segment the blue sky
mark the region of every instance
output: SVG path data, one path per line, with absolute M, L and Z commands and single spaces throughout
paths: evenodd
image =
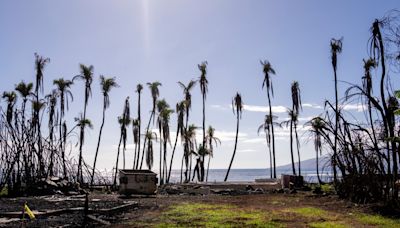
M 111 92 L 111 106 L 107 113 L 105 131 L 99 157 L 99 169 L 112 168 L 115 162 L 119 131 L 116 119 L 121 112 L 125 97 L 131 96 L 132 113 L 136 113 L 136 98 L 134 91 L 137 84 L 158 80 L 164 85 L 160 88 L 161 96 L 173 106 L 184 97 L 176 81 L 187 82 L 200 76 L 196 64 L 208 60 L 209 95 L 206 103 L 207 123 L 215 127 L 223 143 L 215 152 L 211 168 L 227 168 L 232 153 L 235 128 L 235 118 L 229 106 L 236 91 L 241 93 L 246 106 L 241 124 L 238 152 L 232 168 L 266 168 L 269 163 L 263 138 L 255 133 L 265 114 L 263 106 L 267 105 L 266 92 L 261 90 L 263 75 L 259 60 L 266 59 L 271 62 L 277 73 L 273 78 L 275 93 L 273 104 L 277 112 L 290 105 L 290 83 L 296 79 L 300 85 L 303 103 L 307 104 L 300 118 L 307 119 L 321 113 L 324 100 L 333 98 L 334 88 L 329 45 L 330 39 L 344 37 L 343 54 L 340 54 L 338 76 L 342 80 L 358 84 L 363 74 L 362 59 L 367 57 L 367 43 L 369 36 L 369 27 L 375 18 L 380 18 L 388 11 L 398 7 L 398 1 L 349 1 L 345 0 L 337 1 L 260 1 L 212 0 L 194 1 L 182 0 L 152 1 L 58 0 L 15 1 L 1 0 L 0 5 L 0 92 L 11 89 L 21 80 L 34 81 L 34 51 L 52 59 L 45 71 L 45 92 L 51 92 L 53 79 L 62 77 L 70 79 L 79 73 L 79 63 L 94 65 L 96 78 L 93 85 L 93 96 L 90 101 L 88 116 L 94 123 L 94 129 L 89 131 L 84 149 L 85 160 L 92 164 L 101 116 L 102 100 L 98 80 L 100 74 L 116 77 L 120 87 Z M 286 164 L 290 162 L 287 130 L 282 129 L 277 132 L 277 164 Z M 72 89 L 75 99 L 67 115 L 72 128 L 73 119 L 83 109 L 83 82 L 77 82 Z M 201 101 L 200 90 L 197 86 L 193 92 L 193 107 L 190 122 L 201 125 Z M 145 88 L 143 95 L 143 115 L 146 122 L 151 103 L 149 90 Z M 302 145 L 301 154 L 304 159 L 314 157 L 313 146 L 305 140 Z M 286 113 L 276 112 L 283 121 Z M 172 119 L 172 128 L 175 132 L 175 114 Z M 346 88 L 343 82 L 340 86 L 341 93 Z M 132 151 L 130 146 L 127 155 L 132 158 Z M 174 168 L 180 164 L 177 158 Z M 181 148 L 176 156 L 181 157 Z M 132 141 L 132 134 L 128 140 Z

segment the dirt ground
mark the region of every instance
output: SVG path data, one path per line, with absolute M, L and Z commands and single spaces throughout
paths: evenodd
M 97 194 L 91 194 L 89 208 L 109 208 L 131 202 L 138 202 L 138 206 L 127 211 L 109 216 L 100 216 L 100 218 L 111 223 L 110 227 L 400 227 L 400 220 L 393 218 L 389 218 L 378 215 L 368 206 L 355 204 L 339 199 L 335 196 L 316 196 L 309 192 L 300 192 L 296 194 L 271 193 L 256 195 L 246 195 L 236 196 L 214 195 L 200 196 L 164 195 L 148 198 L 121 198 L 117 195 Z M 67 207 L 82 207 L 84 203 L 83 198 L 47 197 L 31 197 L 27 198 L 0 199 L 0 212 L 9 211 L 22 211 L 22 204 L 26 201 L 30 208 L 36 211 Z M 39 217 L 34 221 L 26 221 L 27 227 L 80 227 L 83 223 L 83 216 L 81 212 L 72 213 L 46 217 Z M 0 227 L 20 227 L 22 223 L 20 220 L 2 224 L 0 218 Z M 87 227 L 99 227 L 100 223 L 88 223 Z

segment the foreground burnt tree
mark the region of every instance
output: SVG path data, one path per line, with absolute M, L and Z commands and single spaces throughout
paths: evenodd
M 391 12 L 390 16 L 373 22 L 371 28 L 371 36 L 369 40 L 369 58 L 364 61 L 364 73 L 360 85 L 350 84 L 341 101 L 336 95 L 335 103 L 326 101 L 326 113 L 320 118 L 314 118 L 311 124 L 311 132 L 314 136 L 316 153 L 320 152 L 324 147 L 331 152 L 331 162 L 334 171 L 336 188 L 340 196 L 362 203 L 382 201 L 388 204 L 398 204 L 398 188 L 395 184 L 398 180 L 399 130 L 399 108 L 398 93 L 392 91 L 387 68 L 388 64 L 396 68 L 400 66 L 397 60 L 398 55 L 392 55 L 393 51 L 397 54 L 400 46 L 399 17 L 399 12 Z M 348 104 L 361 101 L 360 107 L 364 112 L 365 120 L 358 115 L 355 119 L 353 113 L 349 113 L 345 108 Z M 332 64 L 336 76 L 336 55 L 341 49 L 341 42 L 337 40 L 332 40 Z M 373 88 L 378 88 L 377 95 L 373 92 Z M 380 76 L 378 82 L 372 79 Z M 393 60 L 388 63 L 386 59 Z M 370 71 L 373 67 L 376 71 Z M 371 75 L 375 72 L 377 76 Z

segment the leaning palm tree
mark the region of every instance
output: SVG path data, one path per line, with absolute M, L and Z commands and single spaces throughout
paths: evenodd
M 89 119 L 84 119 L 82 113 L 81 116 L 79 118 L 75 118 L 75 123 L 76 121 L 77 125 L 75 125 L 81 129 L 80 133 L 79 142 L 79 154 L 78 167 L 77 180 L 79 183 L 83 183 L 83 175 L 82 162 L 83 164 L 82 150 L 85 138 L 84 139 L 85 128 L 88 127 L 91 129 L 94 127 Z
M 138 116 L 137 121 L 138 137 L 138 144 L 137 142 L 138 147 L 137 152 L 137 156 L 135 165 L 134 169 L 138 169 L 139 165 L 140 150 L 141 140 L 141 93 L 143 89 L 143 86 L 140 84 L 138 84 L 136 88 L 136 92 L 138 95 Z
M 213 152 L 214 152 L 213 148 L 213 144 L 215 144 L 215 146 L 218 146 L 218 144 L 221 144 L 221 140 L 213 135 L 215 135 L 215 129 L 211 126 L 209 126 L 207 130 L 206 138 L 206 142 L 207 142 L 206 146 L 208 150 L 208 161 L 206 175 L 206 183 L 208 180 L 209 169 L 210 165 L 211 157 L 213 157 Z
M 94 176 L 97 159 L 99 149 L 101 140 L 102 133 L 105 121 L 105 113 L 110 104 L 109 93 L 110 92 L 112 88 L 118 87 L 118 85 L 115 78 L 105 78 L 102 74 L 100 77 L 100 83 L 103 95 L 103 105 L 102 118 L 102 122 L 100 127 L 97 145 L 95 154 L 94 163 L 92 169 L 92 171 L 90 185 L 93 185 L 94 180 Z
M 259 127 L 257 132 L 258 132 L 259 135 L 262 130 L 264 132 L 266 136 L 266 140 L 268 148 L 270 160 L 270 177 L 272 180 L 273 176 L 273 160 L 271 146 L 271 139 L 272 125 L 277 125 L 277 123 L 272 120 L 278 117 L 274 116 L 270 116 L 269 114 L 266 114 L 264 120 L 264 121 Z
M 275 75 L 275 71 L 272 67 L 271 63 L 269 61 L 263 60 L 265 61 L 260 61 L 261 65 L 263 66 L 264 78 L 262 86 L 263 89 L 265 87 L 267 91 L 268 102 L 269 112 L 269 116 L 273 116 L 272 109 L 271 100 L 270 96 L 274 96 L 273 90 L 273 86 L 272 82 L 271 75 Z M 270 122 L 271 130 L 272 147 L 273 163 L 273 178 L 276 178 L 276 167 L 275 146 L 275 142 L 274 125 Z
M 183 139 L 183 135 L 185 130 L 184 125 L 185 105 L 185 101 L 182 101 L 176 104 L 177 123 L 177 128 L 176 133 L 174 146 L 172 152 L 170 164 L 169 171 L 167 178 L 167 183 L 169 183 L 170 178 L 171 174 L 172 166 L 175 152 L 178 140 L 179 135 L 181 135 L 181 141 Z
M 206 135 L 205 130 L 206 132 L 205 125 L 205 103 L 206 97 L 208 90 L 208 81 L 206 77 L 207 71 L 207 61 L 205 61 L 198 65 L 199 70 L 201 71 L 201 75 L 199 79 L 200 89 L 202 94 L 203 114 L 203 119 L 202 123 L 203 131 L 203 141 L 202 145 L 206 145 Z M 204 170 L 204 165 L 205 155 L 204 152 L 201 158 L 202 160 L 201 164 L 203 165 L 202 170 Z M 200 181 L 204 181 L 204 175 L 200 177 Z
M 156 106 L 157 100 L 159 96 L 159 86 L 163 85 L 159 82 L 157 81 L 150 83 L 149 81 L 147 84 L 151 92 L 152 100 L 152 109 L 148 124 L 146 128 L 146 132 L 148 132 L 150 127 L 151 121 L 152 119 L 156 119 L 154 117 L 156 109 Z M 145 148 L 147 138 L 145 136 L 142 156 L 140 168 L 141 170 L 142 168 L 144 158 Z
M 337 55 L 341 53 L 342 51 L 342 39 L 336 39 L 332 38 L 330 43 L 331 49 L 331 61 L 334 73 L 335 91 L 335 125 L 334 138 L 335 136 L 334 145 L 334 152 L 332 161 L 334 177 L 334 181 L 336 182 L 337 178 L 336 161 L 337 159 L 337 155 L 338 149 L 337 151 L 338 141 L 338 137 L 339 117 L 338 97 L 337 76 Z
M 73 82 L 70 80 L 64 80 L 63 78 L 59 78 L 61 79 L 54 80 L 53 83 L 57 87 L 57 91 L 60 102 L 60 108 L 59 129 L 59 137 L 60 143 L 59 145 L 61 153 L 63 168 L 63 174 L 64 178 L 67 177 L 66 161 L 65 154 L 65 143 L 66 143 L 63 136 L 67 133 L 62 131 L 65 129 L 61 126 L 63 126 L 63 121 L 65 113 L 65 110 L 68 110 L 69 106 L 69 99 L 73 100 L 73 96 L 70 90 L 71 85 L 72 86 Z
M 298 119 L 299 113 L 302 108 L 301 97 L 301 93 L 298 81 L 294 81 L 291 86 L 292 106 L 293 115 L 291 119 L 293 121 L 293 125 L 295 134 L 296 141 L 296 145 L 298 157 L 298 173 L 300 177 L 301 175 L 301 168 L 300 149 L 300 145 L 297 132 Z
M 239 129 L 239 123 L 242 116 L 243 104 L 242 98 L 240 94 L 237 92 L 236 96 L 233 98 L 232 103 L 232 107 L 233 111 L 237 118 L 236 134 L 235 138 L 235 142 L 233 154 L 224 180 L 226 182 L 228 178 L 233 161 L 236 153 L 238 139 Z

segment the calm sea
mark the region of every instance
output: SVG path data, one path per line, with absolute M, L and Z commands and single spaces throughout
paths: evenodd
M 253 181 L 256 179 L 262 179 L 269 178 L 270 174 L 269 169 L 231 169 L 228 179 L 228 181 Z M 208 179 L 209 182 L 221 182 L 224 180 L 227 170 L 225 169 L 210 169 Z M 304 177 L 304 180 L 311 183 L 317 183 L 318 181 L 316 172 L 314 170 L 308 171 L 306 170 L 301 172 Z M 176 183 L 180 182 L 180 170 L 172 170 L 170 182 L 172 183 Z M 320 174 L 321 181 L 328 182 L 332 180 L 332 174 L 325 172 Z M 277 170 L 277 175 L 278 179 L 282 174 L 291 174 L 291 171 L 281 171 Z

